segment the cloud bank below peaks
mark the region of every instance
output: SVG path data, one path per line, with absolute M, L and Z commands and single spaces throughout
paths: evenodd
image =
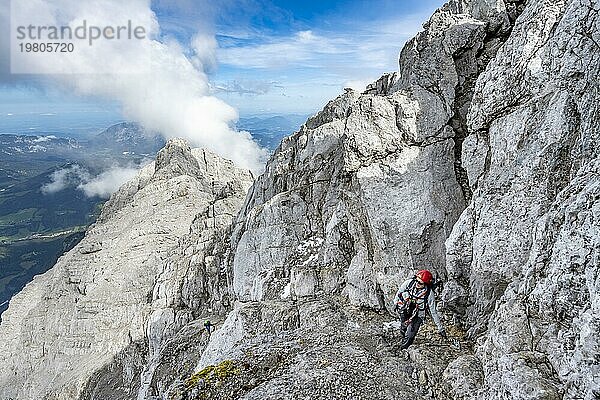
M 109 198 L 111 194 L 115 192 L 125 183 L 133 178 L 139 170 L 136 166 L 121 166 L 115 165 L 94 177 L 87 169 L 76 164 L 74 164 L 53 172 L 50 177 L 51 181 L 43 185 L 40 190 L 45 195 L 50 195 L 69 188 L 74 188 L 83 192 L 85 196 L 90 198 L 94 197 Z

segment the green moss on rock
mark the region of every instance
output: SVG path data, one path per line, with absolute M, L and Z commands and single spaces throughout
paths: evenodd
M 208 384 L 219 384 L 234 375 L 239 373 L 239 369 L 234 361 L 230 360 L 226 360 L 216 365 L 211 365 L 194 374 L 185 381 L 186 388 L 192 388 L 198 385 L 201 380 Z

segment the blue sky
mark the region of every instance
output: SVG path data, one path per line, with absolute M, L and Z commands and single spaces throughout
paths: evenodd
M 210 77 L 218 96 L 245 113 L 268 112 L 291 112 L 312 113 L 321 108 L 327 101 L 341 92 L 345 86 L 360 86 L 379 77 L 382 73 L 397 70 L 397 56 L 404 42 L 415 34 L 435 9 L 444 3 L 440 0 L 398 1 L 381 0 L 361 1 L 264 1 L 242 0 L 229 5 L 224 3 L 214 14 L 214 29 L 219 45 L 217 56 L 218 65 Z M 187 10 L 188 18 L 194 18 L 194 10 Z M 170 27 L 169 21 L 163 21 L 160 26 Z M 202 20 L 203 15 L 195 15 L 196 20 Z
M 387 72 L 396 70 L 398 53 L 405 41 L 414 35 L 435 9 L 443 3 L 439 0 L 301 1 L 221 0 L 213 3 L 203 0 L 152 0 L 151 5 L 160 25 L 161 41 L 178 41 L 187 53 L 193 54 L 192 41 L 199 31 L 207 37 L 215 37 L 218 44 L 215 59 L 204 63 L 213 94 L 239 110 L 241 116 L 266 113 L 315 113 L 330 99 L 341 93 L 345 86 L 359 87 Z M 36 112 L 106 112 L 107 118 L 119 119 L 119 104 L 89 96 L 82 98 L 57 87 L 43 79 L 29 78 L 17 81 L 3 72 L 0 76 L 0 114 Z

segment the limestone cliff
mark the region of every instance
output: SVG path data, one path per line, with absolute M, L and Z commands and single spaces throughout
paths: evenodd
M 177 247 L 180 239 L 190 231 L 190 227 L 205 223 L 215 227 L 228 224 L 227 219 L 237 212 L 236 198 L 240 204 L 251 181 L 251 173 L 235 168 L 232 163 L 203 150 L 192 150 L 182 140 L 172 140 L 159 153 L 156 162 L 147 166 L 131 181 L 125 185 L 107 202 L 97 223 L 89 229 L 80 244 L 62 257 L 50 271 L 37 277 L 13 298 L 0 326 L 0 353 L 4 361 L 0 367 L 0 397 L 22 399 L 74 399 L 83 394 L 89 379 L 117 356 L 126 364 L 119 378 L 124 397 L 138 389 L 140 379 L 139 362 L 147 357 L 146 324 L 149 318 L 156 315 L 156 309 L 170 305 L 153 303 L 153 289 L 171 249 Z M 116 390 L 111 396 L 102 398 L 119 398 Z
M 461 316 L 472 337 L 478 339 L 471 367 L 481 372 L 484 379 L 473 387 L 455 388 L 460 396 L 473 397 L 473 393 L 486 398 L 555 399 L 597 398 L 600 394 L 600 310 L 599 306 L 600 204 L 598 96 L 600 63 L 598 2 L 583 0 L 545 2 L 528 2 L 507 41 L 477 81 L 468 119 L 470 136 L 465 139 L 462 158 L 473 190 L 473 199 L 455 227 L 448 243 L 448 271 L 453 286 L 447 288 L 448 302 Z

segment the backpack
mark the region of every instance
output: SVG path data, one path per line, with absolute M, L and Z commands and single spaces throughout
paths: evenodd
M 433 276 L 431 284 L 426 285 L 427 289 L 428 289 L 426 293 L 424 298 L 425 308 L 426 312 L 429 313 L 429 309 L 428 302 L 429 296 L 432 291 L 437 292 L 439 287 L 440 292 L 443 288 L 443 281 L 436 276 Z M 408 286 L 406 290 L 411 291 L 417 283 L 416 277 L 414 277 Z

